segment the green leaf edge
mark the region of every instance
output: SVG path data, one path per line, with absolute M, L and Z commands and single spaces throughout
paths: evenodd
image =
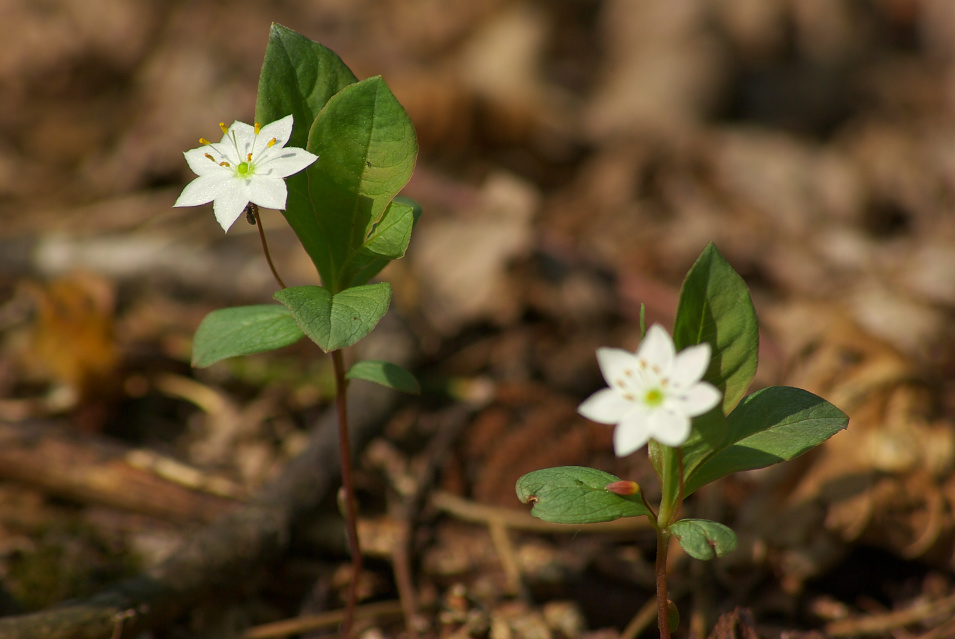
M 346 379 L 353 380 L 362 380 L 378 384 L 384 387 L 410 394 L 420 395 L 421 391 L 419 382 L 411 372 L 397 364 L 380 360 L 362 360 L 352 365 L 346 374 Z
M 685 477 L 684 495 L 688 496 L 703 486 L 733 473 L 759 469 L 794 459 L 799 456 L 818 446 L 840 431 L 847 429 L 849 418 L 845 413 L 828 401 L 802 389 L 784 386 L 773 386 L 746 396 L 727 418 L 727 435 L 732 438 L 734 419 L 739 420 L 741 415 L 756 402 L 767 401 L 768 394 L 792 393 L 802 400 L 816 401 L 814 405 L 801 407 L 798 411 L 808 413 L 807 417 L 796 422 L 782 424 L 782 420 L 758 429 L 734 429 L 742 434 L 738 439 L 725 441 L 723 445 L 709 452 Z M 736 449 L 748 449 L 744 442 L 765 435 L 776 428 L 794 427 L 812 420 L 834 420 L 838 423 L 820 438 L 807 440 L 795 447 L 795 452 L 787 457 L 777 457 L 775 461 L 734 466 L 725 471 L 713 471 L 722 461 Z M 776 455 L 755 448 L 749 450 L 768 455 Z M 777 398 L 775 402 L 780 402 L 781 398 Z
M 311 285 L 287 288 L 277 291 L 274 295 L 275 299 L 287 307 L 298 325 L 306 335 L 326 353 L 353 345 L 369 334 L 377 325 L 387 312 L 390 305 L 392 293 L 391 285 L 385 281 L 349 288 L 332 295 L 325 287 Z M 291 304 L 295 300 L 287 298 L 291 292 L 313 291 L 314 295 L 308 294 L 316 301 L 324 305 L 328 310 L 322 309 L 322 313 L 327 313 L 329 328 L 331 328 L 331 312 L 334 306 L 335 299 L 354 295 L 362 289 L 374 289 L 384 292 L 386 298 L 374 312 L 374 319 L 363 320 L 369 324 L 342 339 L 330 330 L 327 338 L 315 328 L 316 316 L 305 317 L 302 313 L 301 304 Z
M 554 523 L 574 525 L 605 522 L 627 517 L 648 516 L 652 515 L 639 494 L 629 496 L 617 495 L 603 489 L 606 485 L 621 480 L 610 473 L 593 468 L 577 466 L 563 466 L 536 470 L 521 476 L 514 486 L 519 500 L 523 503 L 534 502 L 531 509 L 531 515 L 540 519 Z M 548 473 L 552 474 L 561 472 L 569 476 L 584 476 L 589 480 L 586 484 L 578 479 L 576 480 L 592 491 L 604 490 L 603 498 L 618 498 L 620 507 L 625 505 L 634 511 L 628 514 L 610 514 L 588 518 L 571 517 L 567 518 L 553 518 L 547 513 L 541 514 L 539 496 L 540 490 L 534 487 L 541 483 L 538 477 Z M 567 485 L 555 487 L 560 488 L 574 489 L 579 487 Z
M 735 550 L 737 546 L 737 538 L 735 532 L 727 526 L 718 522 L 702 519 L 684 519 L 673 523 L 668 527 L 668 531 L 677 538 L 682 548 L 693 558 L 705 561 L 725 556 Z M 715 529 L 721 534 L 725 545 L 721 545 L 719 541 L 714 545 L 709 540 L 714 538 L 706 531 Z M 699 541 L 697 535 L 702 536 L 707 551 L 699 552 L 692 542 Z
M 193 337 L 193 350 L 190 364 L 194 367 L 203 368 L 228 358 L 272 351 L 288 346 L 300 340 L 305 334 L 295 322 L 287 308 L 276 304 L 264 304 L 218 309 L 211 312 L 202 320 Z M 205 346 L 208 342 L 225 343 L 233 346 L 238 343 L 234 337 L 230 339 L 228 335 L 239 335 L 251 325 L 236 322 L 235 328 L 224 335 L 222 330 L 216 323 L 226 317 L 237 314 L 249 316 L 249 311 L 256 313 L 265 313 L 272 315 L 271 319 L 257 322 L 256 326 L 266 323 L 273 323 L 273 329 L 261 332 L 277 335 L 271 339 L 260 342 L 260 346 L 249 348 L 238 348 L 228 349 L 218 348 L 210 349 Z M 212 349 L 213 355 L 207 353 Z

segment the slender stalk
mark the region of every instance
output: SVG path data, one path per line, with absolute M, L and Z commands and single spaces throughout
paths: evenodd
M 347 402 L 347 383 L 343 358 L 341 350 L 336 350 L 331 353 L 334 368 L 336 384 L 336 405 L 338 421 L 342 484 L 345 509 L 347 538 L 352 561 L 352 577 L 348 589 L 345 611 L 341 627 L 341 636 L 346 639 L 350 636 L 353 624 L 357 602 L 358 583 L 362 568 L 362 559 L 357 531 L 357 512 L 352 467 L 351 450 L 348 429 Z M 277 271 L 271 258 L 260 217 L 257 204 L 249 203 L 246 208 L 247 221 L 257 226 L 265 257 L 269 267 L 276 281 L 282 289 L 287 288 Z
M 668 596 L 667 591 L 667 558 L 670 535 L 667 531 L 669 526 L 675 518 L 681 507 L 684 496 L 684 469 L 682 449 L 676 447 L 675 452 L 677 471 L 675 478 L 678 483 L 678 492 L 674 503 L 668 503 L 664 498 L 656 524 L 657 543 L 655 568 L 656 574 L 656 590 L 658 614 L 658 622 L 661 639 L 670 639 Z M 667 467 L 672 465 L 674 455 L 665 455 L 663 478 L 665 482 L 674 478 L 673 474 Z M 663 491 L 664 495 L 671 494 L 665 487 Z
M 662 530 L 657 528 L 657 541 L 655 570 L 656 576 L 656 589 L 658 617 L 658 623 L 661 639 L 670 639 L 669 616 L 667 586 L 667 558 L 669 539 L 669 534 Z
M 279 275 L 272 261 L 265 237 L 264 231 L 259 214 L 258 206 L 253 203 L 248 203 L 246 210 L 249 221 L 257 226 L 265 257 L 269 267 L 279 286 L 283 289 L 287 288 L 285 284 Z
M 682 448 L 678 448 L 676 449 L 678 465 L 679 489 L 677 503 L 674 513 L 675 514 L 680 510 L 684 496 L 684 466 Z
M 341 628 L 341 636 L 347 639 L 351 632 L 357 598 L 357 588 L 362 566 L 362 559 L 357 531 L 357 514 L 348 427 L 345 368 L 341 350 L 331 351 L 334 368 L 337 392 L 336 403 L 338 418 L 342 482 L 344 494 L 347 538 L 352 561 L 352 577 L 348 589 L 345 614 Z

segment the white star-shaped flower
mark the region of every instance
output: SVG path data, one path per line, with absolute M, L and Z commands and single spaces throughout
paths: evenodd
M 292 132 L 293 116 L 289 115 L 261 128 L 258 124 L 253 126 L 237 121 L 227 128 L 220 124 L 225 134 L 219 143 L 210 143 L 202 139 L 203 146 L 183 153 L 191 169 L 199 176 L 186 186 L 174 206 L 193 206 L 214 202 L 214 213 L 219 224 L 227 231 L 249 203 L 272 209 L 285 209 L 288 191 L 283 179 L 304 169 L 318 159 L 316 155 L 299 148 L 284 148 Z
M 690 433 L 691 418 L 706 413 L 720 402 L 721 394 L 714 386 L 701 380 L 710 361 L 710 346 L 705 343 L 689 347 L 677 354 L 671 337 L 661 326 L 652 325 L 635 354 L 618 348 L 600 348 L 597 352 L 599 367 L 609 387 L 596 392 L 579 406 L 578 413 L 596 422 L 616 425 L 614 433 L 614 448 L 617 456 L 625 456 L 639 449 L 652 438 L 664 445 L 677 448 L 686 441 Z

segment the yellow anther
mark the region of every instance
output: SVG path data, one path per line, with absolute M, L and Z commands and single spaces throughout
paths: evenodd
M 258 135 L 260 131 L 260 125 L 257 121 L 255 124 L 254 122 L 254 131 L 255 135 Z
M 220 122 L 219 125 L 220 129 L 224 132 L 222 133 L 228 133 L 229 130 L 227 126 L 222 122 Z
M 277 139 L 275 138 L 273 138 L 268 142 L 267 147 L 270 148 L 277 143 Z
M 200 138 L 199 141 L 201 145 L 210 145 L 211 143 L 207 140 L 204 138 Z
M 214 162 L 217 160 L 211 155 L 212 154 L 207 153 L 206 152 L 205 157 Z
M 251 163 L 252 159 L 252 154 L 250 151 L 247 156 L 247 162 Z
M 229 167 L 231 166 L 229 162 L 225 161 L 221 162 L 220 161 L 219 165 L 225 167 Z

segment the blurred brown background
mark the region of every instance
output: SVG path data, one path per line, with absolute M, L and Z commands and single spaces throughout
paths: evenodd
M 365 467 L 367 491 L 390 481 L 380 456 L 416 467 L 425 444 L 449 418 L 459 430 L 435 485 L 480 503 L 516 508 L 512 482 L 523 472 L 554 464 L 592 464 L 643 478 L 645 462 L 609 457 L 609 431 L 575 417 L 575 404 L 601 384 L 592 351 L 599 345 L 636 346 L 641 302 L 652 320 L 670 324 L 682 276 L 711 240 L 750 284 L 763 329 L 757 385 L 790 384 L 816 391 L 851 414 L 850 430 L 792 467 L 724 483 L 687 508 L 718 513 L 740 533 L 742 550 L 716 570 L 709 602 L 694 598 L 698 629 L 740 602 L 783 628 L 839 630 L 838 621 L 946 596 L 952 585 L 952 442 L 955 270 L 955 5 L 947 0 L 719 0 L 664 2 L 629 0 L 341 0 L 261 3 L 0 0 L 0 423 L 81 434 L 174 459 L 235 497 L 251 493 L 293 455 L 328 398 L 328 364 L 306 346 L 195 372 L 188 367 L 191 335 L 205 313 L 221 306 L 267 302 L 275 288 L 251 226 L 239 223 L 224 237 L 209 208 L 171 209 L 180 190 L 192 177 L 180 153 L 218 135 L 217 122 L 252 119 L 258 75 L 271 21 L 279 22 L 331 47 L 361 77 L 382 74 L 415 121 L 421 146 L 418 168 L 406 192 L 425 207 L 408 256 L 383 273 L 397 289 L 391 326 L 365 349 L 387 350 L 420 373 L 426 399 L 401 405 Z M 89 577 L 90 557 L 66 566 L 64 544 L 94 544 L 105 535 L 148 566 L 181 536 L 185 511 L 132 525 L 117 503 L 98 507 L 34 474 L 1 470 L 0 496 L 17 506 L 0 517 L 0 554 L 10 589 L 28 609 L 92 591 L 125 571 L 107 551 L 96 555 L 106 579 Z M 486 532 L 438 532 L 415 579 L 436 602 L 451 582 L 506 583 L 493 553 L 458 564 L 441 554 L 467 534 L 486 541 Z M 570 585 L 614 577 L 630 588 L 647 587 L 637 567 L 622 577 L 602 559 L 608 547 L 587 542 L 575 556 L 554 555 Z M 316 283 L 311 267 L 278 213 L 263 214 L 279 269 L 290 284 Z M 576 602 L 588 629 L 623 628 L 635 604 L 606 614 L 567 584 L 551 599 Z M 58 568 L 80 574 L 37 587 L 30 561 L 52 555 Z M 914 636 L 953 636 L 927 613 L 908 625 Z M 501 589 L 476 594 L 500 624 Z M 679 564 L 676 591 L 690 592 L 697 574 Z M 387 597 L 389 580 L 372 570 L 371 597 Z M 70 530 L 76 520 L 92 527 L 80 543 Z M 468 413 L 448 417 L 454 402 L 468 402 Z

